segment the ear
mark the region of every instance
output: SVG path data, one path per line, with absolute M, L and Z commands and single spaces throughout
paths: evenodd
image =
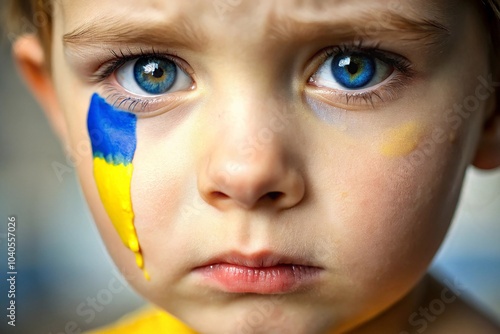
M 62 142 L 66 145 L 68 137 L 68 133 L 65 118 L 60 108 L 53 82 L 46 61 L 44 50 L 38 38 L 32 34 L 21 35 L 14 43 L 13 48 L 13 57 L 19 72 L 25 83 L 32 93 L 44 111 L 53 129 Z
M 499 100 L 500 92 L 498 90 L 491 98 L 489 110 L 490 111 L 489 116 L 486 120 L 473 163 L 474 166 L 481 169 L 493 169 L 500 166 L 500 105 Z

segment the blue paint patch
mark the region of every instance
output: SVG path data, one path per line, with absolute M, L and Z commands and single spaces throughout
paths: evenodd
M 137 117 L 133 114 L 119 110 L 106 103 L 104 99 L 95 93 L 92 97 L 88 115 L 87 124 L 91 142 L 94 157 L 104 158 L 107 162 L 115 165 L 122 164 L 127 165 L 131 163 L 137 146 L 136 131 Z

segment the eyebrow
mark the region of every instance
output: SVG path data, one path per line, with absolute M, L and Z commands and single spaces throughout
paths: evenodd
M 348 21 L 342 19 L 337 21 L 329 19 L 307 21 L 296 17 L 285 15 L 280 16 L 273 12 L 268 16 L 265 28 L 267 38 L 284 42 L 302 42 L 321 39 L 340 41 L 349 41 L 379 38 L 383 40 L 393 38 L 399 41 L 419 42 L 428 45 L 443 44 L 451 34 L 449 29 L 444 25 L 434 20 L 413 18 L 407 17 L 397 13 L 376 11 L 378 12 L 365 12 Z M 201 50 L 210 41 L 201 27 L 185 17 L 174 18 L 171 22 L 167 21 L 132 22 L 115 17 L 100 17 L 83 24 L 63 36 L 63 45 L 76 48 L 87 46 L 100 47 L 104 44 L 147 45 L 165 45 L 171 48 L 189 48 L 195 50 Z M 389 18 L 382 22 L 381 17 Z M 376 23 L 370 26 L 366 23 Z
M 416 42 L 420 42 L 426 45 L 438 45 L 444 43 L 451 35 L 450 30 L 444 25 L 435 20 L 423 18 L 412 18 L 395 13 L 378 11 L 376 12 L 364 12 L 354 18 L 347 20 L 339 20 L 337 21 L 329 19 L 310 21 L 294 17 L 279 16 L 272 14 L 268 17 L 267 26 L 269 33 L 269 38 L 279 40 L 289 40 L 302 41 L 324 39 L 349 40 L 347 41 L 381 38 L 387 39 L 392 38 L 401 41 Z M 386 17 L 386 21 L 380 19 Z
M 101 17 L 79 26 L 72 31 L 63 35 L 63 46 L 72 47 L 92 46 L 99 47 L 103 44 L 127 44 L 166 45 L 173 48 L 177 48 L 188 47 L 195 50 L 200 49 L 205 46 L 208 40 L 204 32 L 191 21 L 184 17 L 175 18 L 175 23 L 162 21 L 158 22 L 151 21 L 147 22 L 132 22 L 114 17 Z

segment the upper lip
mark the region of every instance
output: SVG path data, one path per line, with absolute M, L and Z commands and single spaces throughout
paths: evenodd
M 307 266 L 314 266 L 310 261 L 300 256 L 288 256 L 283 254 L 275 253 L 271 251 L 261 251 L 248 254 L 244 254 L 238 251 L 230 251 L 228 252 L 221 253 L 211 258 L 207 261 L 203 263 L 200 267 L 208 266 L 218 264 L 231 264 L 253 268 L 272 267 L 281 264 L 285 264 Z

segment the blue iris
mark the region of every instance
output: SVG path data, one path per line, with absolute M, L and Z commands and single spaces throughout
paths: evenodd
M 167 91 L 173 86 L 177 75 L 177 68 L 174 62 L 166 59 L 147 57 L 149 58 L 140 58 L 134 66 L 134 76 L 136 81 L 141 88 L 148 93 L 156 95 L 165 93 Z
M 332 73 L 335 79 L 343 86 L 350 89 L 358 89 L 363 87 L 371 81 L 375 75 L 376 69 L 375 61 L 371 57 L 357 54 L 348 55 L 342 54 L 338 54 L 332 61 Z

